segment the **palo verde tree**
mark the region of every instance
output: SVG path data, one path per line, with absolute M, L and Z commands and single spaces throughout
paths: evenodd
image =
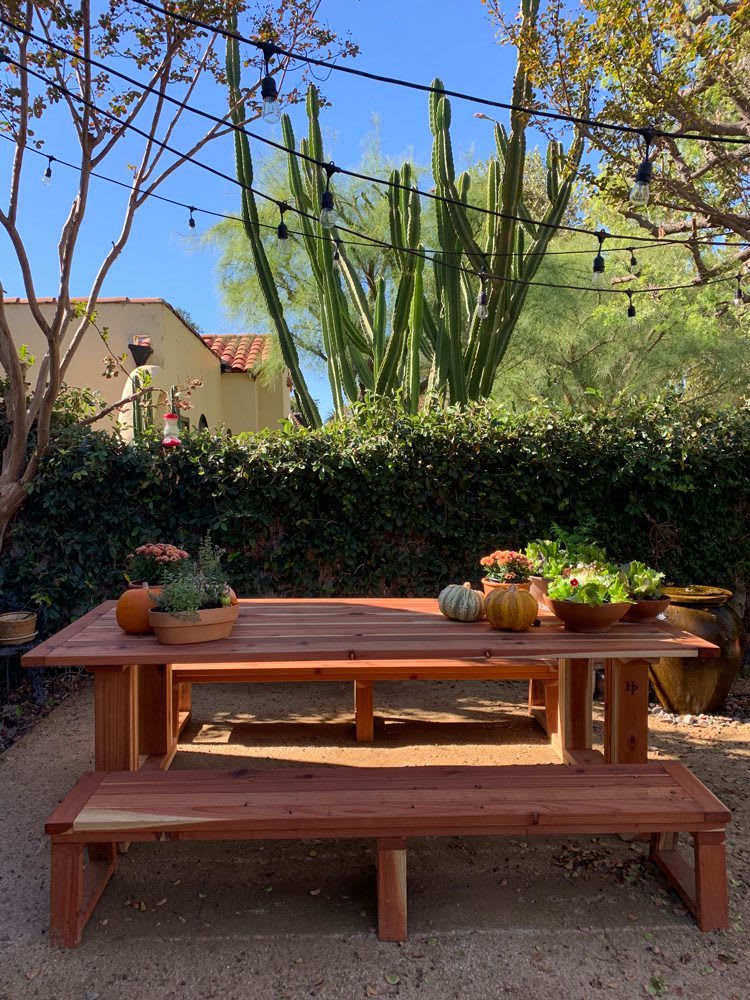
M 0 474 L 0 545 L 9 522 L 21 505 L 50 442 L 52 413 L 73 357 L 94 320 L 97 300 L 107 275 L 126 247 L 136 214 L 169 176 L 210 142 L 229 132 L 230 112 L 209 126 L 172 101 L 195 102 L 204 80 L 225 84 L 224 63 L 217 55 L 217 35 L 209 28 L 197 27 L 131 0 L 106 0 L 93 10 L 89 0 L 75 3 L 47 0 L 11 0 L 0 5 L 0 130 L 10 139 L 9 196 L 0 213 L 0 226 L 15 258 L 31 314 L 46 340 L 46 355 L 31 369 L 9 326 L 0 285 L 0 364 L 4 370 L 2 393 L 7 425 Z M 52 317 L 44 313 L 27 238 L 22 227 L 23 204 L 39 181 L 39 157 L 30 155 L 32 150 L 45 152 L 45 123 L 52 120 L 58 133 L 64 115 L 69 131 L 61 143 L 79 167 L 77 187 L 57 242 L 59 270 Z M 320 25 L 317 17 L 322 0 L 278 0 L 272 7 L 258 0 L 186 0 L 178 12 L 206 25 L 225 24 L 230 17 L 239 18 L 245 34 L 290 48 L 327 57 L 356 54 L 356 47 Z M 71 280 L 96 173 L 113 176 L 126 184 L 120 227 L 91 276 L 83 307 L 73 307 Z M 242 93 L 247 120 L 260 115 L 258 75 Z M 273 65 L 283 99 L 292 103 L 300 97 L 300 83 L 284 88 L 284 62 Z M 116 169 L 126 156 L 132 165 L 123 178 Z M 146 87 L 124 81 L 117 72 L 138 78 Z M 176 135 L 191 134 L 178 149 Z M 255 48 L 247 61 L 260 65 Z
M 522 310 L 529 287 L 569 203 L 584 144 L 577 135 L 566 155 L 561 142 L 548 144 L 545 168 L 546 189 L 540 217 L 535 219 L 525 204 L 528 114 L 512 111 L 509 128 L 495 126 L 496 153 L 487 164 L 483 193 L 473 191 L 471 171 L 456 175 L 450 134 L 451 108 L 440 80 L 435 80 L 428 105 L 433 139 L 432 173 L 440 200 L 435 204 L 437 248 L 428 255 L 422 237 L 422 205 L 409 162 L 391 172 L 387 189 L 393 271 L 391 284 L 381 277 L 373 287 L 359 271 L 346 243 L 360 238 L 316 220 L 331 176 L 319 121 L 321 101 L 316 88 L 310 85 L 307 98 L 308 134 L 297 144 L 289 116 L 282 117 L 282 130 L 288 155 L 289 201 L 301 214 L 295 215 L 318 294 L 323 341 L 335 411 L 339 414 L 366 392 L 385 397 L 399 391 L 409 411 L 416 412 L 424 393 L 443 403 L 463 403 L 488 396 Z M 247 136 L 235 134 L 238 177 L 243 184 L 243 216 L 257 274 L 286 359 L 295 347 L 258 226 L 258 211 L 252 191 L 253 165 Z M 239 121 L 240 83 L 237 42 L 228 42 L 229 100 Z M 533 96 L 531 78 L 520 60 L 513 83 L 513 105 L 528 105 Z M 534 29 L 540 0 L 522 0 L 519 18 L 523 26 L 519 47 Z M 321 420 L 304 384 L 295 383 L 302 412 L 311 425 Z M 489 276 L 484 284 L 486 309 L 475 309 L 483 270 Z M 489 210 L 485 215 L 472 209 L 473 203 Z
M 743 242 L 750 242 L 750 107 L 747 82 L 750 65 L 750 11 L 747 0 L 583 0 L 575 6 L 567 0 L 550 0 L 533 34 L 519 52 L 528 74 L 548 106 L 565 114 L 576 114 L 583 101 L 600 120 L 637 129 L 724 137 L 735 142 L 701 142 L 657 135 L 650 148 L 653 174 L 649 206 L 629 204 L 628 194 L 646 148 L 641 135 L 584 126 L 584 134 L 599 155 L 599 169 L 584 171 L 590 182 L 614 206 L 651 236 L 683 235 L 699 280 L 705 280 L 750 260 L 750 248 L 738 249 L 734 255 L 715 254 L 689 238 L 729 234 Z M 517 42 L 522 28 L 509 18 L 500 0 L 484 0 L 506 38 Z

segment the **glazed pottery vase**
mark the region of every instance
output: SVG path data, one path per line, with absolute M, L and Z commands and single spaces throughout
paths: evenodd
M 197 611 L 197 618 L 184 618 L 167 613 L 153 610 L 149 612 L 149 620 L 159 642 L 170 645 L 196 643 L 228 638 L 231 634 L 239 613 L 239 606 L 231 606 Z
M 669 606 L 672 599 L 666 596 L 662 598 L 656 599 L 637 600 L 636 603 L 632 604 L 624 617 L 625 621 L 637 621 L 642 623 L 646 623 L 655 621 L 659 615 L 663 614 Z
M 721 651 L 720 657 L 674 658 L 665 656 L 650 666 L 651 682 L 660 705 L 669 712 L 681 714 L 698 714 L 715 712 L 724 702 L 741 666 L 743 646 L 743 629 L 741 619 L 727 603 L 732 596 L 731 591 L 715 588 L 697 587 L 665 588 L 665 594 L 671 597 L 671 604 L 664 614 L 667 622 L 717 645 Z
M 591 634 L 609 632 L 612 626 L 624 616 L 630 606 L 626 602 L 603 604 L 597 607 L 570 601 L 550 599 L 549 595 L 546 599 L 547 605 L 554 615 L 562 621 L 566 631 Z
M 494 590 L 498 589 L 509 590 L 512 586 L 519 590 L 525 590 L 529 591 L 531 588 L 531 581 L 512 583 L 506 583 L 492 580 L 485 577 L 482 581 L 484 592 L 487 596 Z

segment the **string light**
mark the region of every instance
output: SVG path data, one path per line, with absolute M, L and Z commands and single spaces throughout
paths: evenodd
M 633 291 L 628 288 L 627 292 L 629 303 L 627 311 L 627 316 L 630 321 L 636 318 L 636 308 L 633 302 Z
M 332 161 L 324 166 L 326 173 L 326 185 L 321 198 L 321 208 L 319 220 L 322 227 L 326 229 L 331 229 L 335 227 L 337 223 L 333 193 L 330 190 L 330 183 L 331 177 L 339 170 Z
M 646 129 L 642 132 L 645 142 L 645 156 L 638 168 L 634 184 L 630 191 L 629 196 L 630 203 L 637 207 L 644 207 L 648 205 L 650 194 L 650 184 L 653 170 L 653 166 L 650 157 L 650 148 L 654 133 L 652 129 Z
M 42 183 L 46 186 L 50 186 L 52 181 L 52 163 L 55 162 L 55 157 L 51 155 L 47 155 L 48 163 L 42 177 Z
M 280 215 L 280 220 L 277 229 L 277 248 L 280 254 L 285 258 L 289 256 L 291 252 L 291 241 L 288 228 L 284 220 L 284 213 L 290 207 L 284 202 L 279 202 L 278 204 Z
M 269 69 L 269 61 L 276 48 L 269 43 L 261 43 L 264 57 L 265 73 L 261 80 L 261 95 L 263 100 L 262 111 L 262 117 L 266 123 L 273 125 L 278 124 L 281 118 L 281 110 L 276 82 Z
M 742 307 L 744 304 L 744 296 L 741 285 L 741 280 L 742 276 L 740 272 L 736 276 L 736 288 L 733 301 L 734 307 Z
M 193 214 L 197 209 L 193 206 L 188 206 L 189 212 L 188 226 L 191 230 L 196 228 L 196 223 Z
M 630 255 L 629 266 L 630 273 L 635 277 L 639 277 L 642 271 L 642 267 L 635 255 L 633 248 L 629 248 Z
M 46 46 L 111 74 L 175 106 L 230 129 L 305 161 L 326 168 L 327 164 L 299 150 L 291 149 L 267 137 L 254 133 L 239 125 L 172 97 L 129 76 L 108 65 L 52 42 L 0 16 L 0 23 L 5 25 Z M 452 204 L 494 217 L 532 224 L 557 231 L 596 235 L 594 231 L 586 228 L 524 217 L 464 202 L 429 191 L 422 190 L 337 166 L 336 171 L 359 180 L 408 192 L 446 204 Z M 121 120 L 26 66 L 26 71 L 41 80 L 47 85 L 83 103 L 121 125 Z M 609 234 L 609 238 L 632 242 L 654 244 L 654 238 L 647 236 Z M 720 244 L 708 239 L 690 241 L 708 246 L 719 245 L 723 247 L 744 246 L 749 244 L 723 240 Z M 633 129 L 629 128 L 625 131 L 634 131 L 642 135 L 672 135 L 654 130 Z M 685 241 L 675 238 L 660 238 L 657 243 L 683 245 Z M 20 64 L 0 52 L 0 60 L 19 68 Z M 250 43 L 260 47 L 267 44 L 247 39 Z M 273 46 L 274 53 L 287 54 L 277 46 Z M 138 129 L 131 123 L 124 126 L 139 133 Z M 234 35 L 228 32 L 227 37 L 240 37 Z M 192 24 L 192 19 L 181 18 Z M 205 169 L 211 169 L 203 164 L 198 164 Z M 160 11 L 167 16 L 172 12 Z
M 332 266 L 334 272 L 339 273 L 341 269 L 341 259 L 340 248 L 342 241 L 338 238 L 335 239 L 335 248 L 333 253 Z
M 605 260 L 602 251 L 603 244 L 607 234 L 603 229 L 597 235 L 599 243 L 598 251 L 593 261 L 592 278 L 591 284 L 593 288 L 599 291 L 606 289 L 607 285 L 607 279 L 605 275 Z
M 480 289 L 478 293 L 475 314 L 479 320 L 483 320 L 487 319 L 489 315 L 488 302 L 488 297 L 486 287 L 487 274 L 486 269 L 483 264 L 479 274 L 480 280 Z
M 619 124 L 505 102 L 374 73 L 274 46 L 275 54 L 314 66 L 400 87 L 457 99 L 541 118 L 594 128 L 608 129 L 623 134 L 645 134 L 646 130 L 635 126 Z M 169 10 L 148 0 L 135 0 L 139 4 L 164 17 L 169 17 L 185 24 L 260 48 L 267 44 L 215 24 L 210 24 L 175 10 Z M 710 135 L 691 132 L 673 132 L 651 129 L 651 137 L 659 137 L 743 145 L 750 143 L 750 138 L 743 136 Z

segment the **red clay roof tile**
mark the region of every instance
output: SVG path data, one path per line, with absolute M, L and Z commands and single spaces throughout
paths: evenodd
M 219 358 L 223 365 L 233 372 L 252 372 L 259 363 L 269 357 L 270 341 L 267 335 L 250 335 L 203 335 L 202 339 L 205 345 Z

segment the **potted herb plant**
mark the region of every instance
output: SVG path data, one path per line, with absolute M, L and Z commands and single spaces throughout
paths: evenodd
M 601 546 L 589 540 L 581 531 L 567 532 L 554 525 L 555 539 L 537 539 L 527 545 L 525 555 L 532 561 L 533 571 L 530 578 L 532 595 L 543 605 L 550 581 L 564 573 L 564 569 L 606 563 L 606 552 Z
M 653 569 L 638 561 L 633 561 L 621 567 L 621 573 L 628 591 L 628 595 L 633 602 L 625 616 L 626 620 L 637 620 L 641 622 L 653 621 L 666 610 L 670 603 L 670 598 L 663 593 L 663 583 L 665 574 Z
M 116 608 L 116 620 L 122 630 L 130 634 L 144 634 L 153 632 L 147 613 L 154 605 L 154 599 L 152 595 L 160 589 L 159 585 L 166 573 L 183 561 L 188 559 L 189 555 L 186 551 L 168 543 L 152 543 L 148 542 L 138 547 L 126 557 L 124 577 L 128 583 L 128 589 L 121 595 Z
M 149 613 L 149 619 L 159 642 L 166 644 L 180 644 L 210 641 L 229 637 L 236 622 L 239 610 L 221 566 L 222 551 L 207 539 L 201 545 L 196 559 L 181 560 L 169 572 L 159 593 L 153 593 L 155 606 Z
M 558 576 L 549 584 L 546 602 L 552 613 L 563 621 L 565 629 L 569 631 L 589 633 L 602 633 L 610 631 L 613 624 L 623 618 L 631 604 L 626 586 L 618 570 L 613 567 L 596 565 L 588 567 L 580 567 Z
M 534 567 L 532 561 L 523 553 L 513 550 L 498 550 L 482 558 L 479 562 L 486 574 L 482 582 L 485 594 L 489 595 L 493 590 L 499 588 L 508 589 L 512 586 L 518 589 L 530 590 L 530 577 Z

